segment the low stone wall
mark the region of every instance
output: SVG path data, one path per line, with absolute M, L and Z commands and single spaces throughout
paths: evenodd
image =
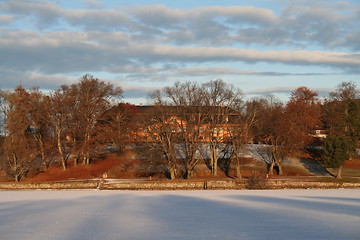
M 95 189 L 99 186 L 99 182 L 97 181 L 88 181 L 86 182 L 83 181 L 79 182 L 57 182 L 35 183 L 0 183 L 0 189 L 5 190 L 22 190 L 41 189 Z
M 251 188 L 246 180 L 222 180 L 194 181 L 190 180 L 176 181 L 135 181 L 113 182 L 108 182 L 100 180 L 95 181 L 82 181 L 60 182 L 36 183 L 0 183 L 0 190 L 20 190 L 43 189 L 88 189 L 111 190 L 217 190 L 233 189 L 238 190 Z M 360 183 L 330 182 L 302 181 L 278 180 L 266 180 L 260 189 L 313 189 L 360 188 Z
M 174 181 L 142 181 L 140 182 L 131 182 L 109 183 L 104 183 L 100 184 L 100 189 L 109 190 L 113 189 L 120 190 L 181 190 L 200 189 L 204 189 L 204 182 L 200 181 L 180 181 L 182 182 Z
M 287 189 L 285 188 L 294 189 L 307 189 L 309 188 L 316 189 L 345 188 L 360 188 L 360 183 L 337 182 L 327 182 L 307 181 L 289 181 L 283 180 L 285 181 L 268 181 L 266 184 L 268 189 Z
M 125 190 L 204 190 L 225 189 L 246 189 L 246 181 L 228 181 L 224 180 L 198 181 L 185 180 L 183 181 L 168 181 L 155 181 L 133 182 L 109 183 L 104 183 L 100 184 L 99 188 L 108 190 L 112 189 Z

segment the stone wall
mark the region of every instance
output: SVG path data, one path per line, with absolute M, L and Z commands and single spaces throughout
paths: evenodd
M 285 181 L 268 181 L 267 183 L 267 187 L 271 189 L 287 189 L 285 188 L 293 189 L 291 188 L 299 189 L 303 189 L 312 188 L 316 189 L 343 188 L 360 188 L 360 183 L 337 182 L 327 182 L 307 181 L 289 181 L 283 180 Z
M 0 189 L 5 190 L 21 190 L 42 189 L 95 189 L 98 187 L 99 183 L 98 181 L 83 181 L 79 182 L 57 182 L 35 183 L 0 183 Z
M 223 189 L 245 189 L 246 183 L 245 181 L 228 181 L 224 180 L 222 181 L 218 180 L 204 181 L 197 181 L 186 180 L 182 181 L 155 181 L 133 182 L 111 183 L 104 183 L 100 184 L 100 189 L 110 189 L 133 190 L 202 190 Z
M 174 181 L 133 181 L 109 182 L 102 180 L 82 181 L 60 182 L 36 183 L 0 183 L 0 189 L 5 190 L 51 189 L 88 189 L 111 190 L 200 190 L 233 189 L 245 189 L 249 188 L 247 181 L 241 180 L 222 180 L 194 181 L 190 180 Z M 360 188 L 360 183 L 330 182 L 291 181 L 287 180 L 267 180 L 262 188 L 269 189 L 306 189 L 310 188 L 314 189 L 339 188 Z

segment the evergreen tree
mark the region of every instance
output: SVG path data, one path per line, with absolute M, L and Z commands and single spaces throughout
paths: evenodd
M 352 146 L 353 144 L 351 139 L 346 137 L 340 136 L 331 136 L 327 138 L 326 138 L 324 142 L 324 150 L 322 158 L 326 167 L 333 168 L 337 168 L 338 172 L 336 178 L 341 178 L 341 173 L 342 167 L 344 164 L 346 160 L 348 160 L 352 151 Z
M 360 138 L 360 93 L 354 82 L 344 82 L 339 84 L 336 90 L 330 94 L 331 100 L 327 100 L 323 107 L 323 117 L 324 125 L 327 130 L 329 135 L 324 144 L 324 150 L 323 159 L 328 166 L 334 168 L 338 168 L 337 178 L 341 178 L 341 173 L 342 167 L 346 160 L 348 160 L 355 155 Z

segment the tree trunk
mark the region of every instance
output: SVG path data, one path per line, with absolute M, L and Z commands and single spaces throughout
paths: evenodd
M 271 161 L 270 165 L 269 163 L 268 166 L 268 173 L 267 174 L 271 176 L 272 174 L 273 176 L 274 162 L 275 161 Z
M 62 146 L 60 141 L 62 141 L 58 139 L 58 150 L 61 158 L 61 162 L 62 164 L 63 170 L 66 170 L 67 168 L 67 160 L 63 151 Z
M 196 158 L 196 152 L 191 154 L 193 155 L 190 158 L 190 160 L 186 160 L 185 165 L 185 170 L 186 172 L 184 177 L 187 179 L 191 178 L 193 175 L 195 167 L 198 163 L 199 161 L 200 160 Z
M 82 153 L 83 157 L 83 164 L 86 165 L 90 165 L 90 157 L 91 159 L 89 149 L 90 145 L 89 147 L 90 138 L 91 138 L 89 133 L 86 133 L 85 136 L 84 148 Z M 88 131 L 90 131 L 89 129 Z
M 42 137 L 39 135 L 35 135 L 34 137 L 37 142 L 40 149 L 40 153 L 43 164 L 46 170 L 47 168 L 48 170 L 48 166 L 49 168 L 47 161 L 46 163 L 45 153 L 44 144 L 42 140 Z
M 277 156 L 274 151 L 276 151 L 276 149 L 272 149 L 272 162 L 273 164 L 272 169 L 275 165 L 278 169 L 278 172 L 277 170 L 278 175 L 282 175 L 283 173 L 282 165 L 281 164 Z
M 282 165 L 279 160 L 276 159 L 276 165 L 278 168 L 278 175 L 282 175 L 283 173 L 283 169 Z
M 43 145 L 41 145 L 40 149 L 41 147 L 41 155 L 42 161 L 44 165 L 45 169 L 48 169 L 49 166 L 48 165 L 47 160 L 46 162 L 45 151 Z
M 216 176 L 217 175 L 218 163 L 217 159 L 216 157 L 213 161 L 213 174 L 211 175 Z
M 215 176 L 217 175 L 218 161 L 216 153 L 216 149 L 215 147 L 211 147 L 211 151 L 212 167 L 211 165 L 212 169 L 212 175 Z
M 74 157 L 74 167 L 77 167 L 79 162 L 79 156 L 75 156 L 77 157 Z
M 91 158 L 86 152 L 83 156 L 83 164 L 86 166 L 90 165 Z
M 189 179 L 191 177 L 193 168 L 185 163 L 185 168 L 184 172 L 185 171 L 183 176 L 185 180 L 186 179 Z
M 168 150 L 168 152 L 164 151 L 165 158 L 167 159 L 167 163 L 166 163 L 169 176 L 171 180 L 176 179 L 176 163 L 174 163 L 173 155 L 170 150 L 169 152 Z
M 62 164 L 63 170 L 67 170 L 67 164 L 66 160 L 62 157 L 62 158 L 61 162 L 62 160 Z
M 61 141 L 61 130 L 59 129 L 57 129 L 57 146 L 59 154 L 60 154 L 62 166 L 64 171 L 65 170 L 67 169 L 67 159 L 65 155 Z
M 87 156 L 86 159 L 86 165 L 90 165 L 91 159 L 91 157 Z
M 12 156 L 13 154 L 12 159 L 13 157 L 13 164 L 14 178 L 15 182 L 19 182 L 20 180 L 20 174 L 18 172 L 18 160 L 15 154 L 13 152 Z
M 340 166 L 337 171 L 336 179 L 342 179 L 342 170 L 343 166 Z
M 176 179 L 176 172 L 174 168 L 173 167 L 169 167 L 169 176 L 171 180 L 172 180 Z
M 187 168 L 185 168 L 185 172 L 183 177 L 185 178 L 183 179 L 189 179 L 190 178 L 190 174 L 191 174 L 189 169 Z
M 19 174 L 15 174 L 14 180 L 16 181 L 14 182 L 19 182 L 20 180 L 20 175 Z
M 236 173 L 235 171 L 236 178 L 242 179 L 240 178 L 242 178 L 241 173 L 241 168 L 240 161 L 239 157 L 236 157 Z

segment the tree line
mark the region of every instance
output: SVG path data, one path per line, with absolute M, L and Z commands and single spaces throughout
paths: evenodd
M 1 139 L 1 168 L 16 181 L 22 179 L 31 171 L 40 167 L 48 168 L 55 162 L 60 163 L 65 171 L 68 167 L 68 162 L 70 155 L 74 155 L 74 166 L 81 162 L 86 165 L 90 164 L 91 158 L 96 150 L 96 145 L 100 145 L 102 132 L 98 127 L 98 121 L 107 109 L 121 99 L 122 89 L 88 75 L 84 75 L 77 84 L 65 85 L 47 95 L 43 94 L 37 87 L 27 90 L 20 86 L 12 91 L 1 91 L 2 114 L 4 123 L 3 135 Z
M 211 81 L 201 84 L 192 82 L 180 83 L 157 90 L 149 94 L 148 99 L 150 106 L 138 107 L 122 102 L 122 89 L 86 74 L 76 84 L 64 85 L 48 94 L 44 94 L 37 88 L 26 90 L 21 85 L 12 91 L 1 90 L 0 102 L 4 125 L 0 154 L 1 168 L 17 182 L 36 169 L 60 165 L 66 171 L 70 158 L 75 166 L 81 163 L 85 165 L 91 164 L 92 158 L 104 152 L 104 145 L 111 145 L 121 154 L 127 147 L 135 151 L 141 162 L 142 169 L 149 174 L 161 172 L 171 179 L 191 177 L 198 162 L 204 160 L 213 175 L 217 175 L 220 167 L 229 176 L 230 165 L 235 167 L 235 177 L 241 178 L 241 164 L 247 143 L 257 143 L 258 148 L 257 153 L 268 166 L 268 174 L 276 173 L 283 174 L 282 160 L 289 156 L 302 154 L 305 150 L 314 152 L 321 144 L 322 150 L 319 156 L 326 166 L 339 169 L 338 177 L 341 177 L 341 167 L 346 160 L 354 156 L 360 137 L 360 108 L 359 91 L 354 82 L 342 82 L 325 100 L 321 100 L 316 92 L 306 87 L 300 87 L 293 91 L 288 102 L 284 103 L 271 96 L 265 96 L 246 100 L 239 89 L 220 80 Z M 328 136 L 318 144 L 314 135 L 316 130 L 325 130 Z
M 158 90 L 149 95 L 149 101 L 154 107 L 145 118 L 143 126 L 150 126 L 147 130 L 147 139 L 152 138 L 143 147 L 150 162 L 145 166 L 161 166 L 169 178 L 190 178 L 199 160 L 205 160 L 211 171 L 212 175 L 216 175 L 220 166 L 227 175 L 231 165 L 235 168 L 235 176 L 241 178 L 241 163 L 243 159 L 247 143 L 258 143 L 253 146 L 257 154 L 267 165 L 267 174 L 271 175 L 275 171 L 279 174 L 283 173 L 282 161 L 289 156 L 299 156 L 305 152 L 309 152 L 322 160 L 325 166 L 339 169 L 337 176 L 341 178 L 341 167 L 345 161 L 355 154 L 360 135 L 360 107 L 359 92 L 354 82 L 343 82 L 324 100 L 320 99 L 317 93 L 306 87 L 300 87 L 293 91 L 288 102 L 284 103 L 270 95 L 246 100 L 240 90 L 220 80 L 215 80 L 203 84 L 191 83 L 177 83 L 173 86 Z M 325 131 L 328 137 L 322 142 L 315 136 L 317 130 Z M 176 123 L 168 121 L 170 116 L 178 116 Z M 317 156 L 317 149 L 323 146 L 324 150 Z M 207 126 L 205 131 L 202 126 Z M 153 156 L 149 157 L 150 152 Z

